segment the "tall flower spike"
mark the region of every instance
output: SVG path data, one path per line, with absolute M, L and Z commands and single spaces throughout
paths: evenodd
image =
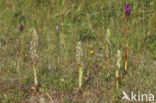
M 33 27 L 32 32 L 32 41 L 30 43 L 30 51 L 33 64 L 34 77 L 35 87 L 34 89 L 37 90 L 38 86 L 37 73 L 37 72 L 36 68 L 37 70 L 36 66 L 38 62 L 39 58 L 37 49 L 38 45 L 38 36 L 36 31 Z
M 83 54 L 83 50 L 81 44 L 81 42 L 79 41 L 76 47 L 76 59 L 77 63 L 79 66 L 79 88 L 81 91 L 82 84 L 83 80 L 82 82 L 83 78 L 83 64 L 82 60 Z
M 108 60 L 110 53 L 110 49 L 109 48 L 110 44 L 111 44 L 109 39 L 111 34 L 111 33 L 110 29 L 107 29 L 106 38 L 106 42 L 107 40 L 106 45 L 106 56 Z
M 121 63 L 120 65 L 121 62 L 121 58 L 122 59 L 120 50 L 118 50 L 117 53 L 117 67 L 120 68 L 121 67 Z
M 107 41 L 110 45 L 110 43 L 109 39 L 111 34 L 110 29 L 107 29 L 106 38 Z
M 39 58 L 37 49 L 38 45 L 38 37 L 37 32 L 33 27 L 32 32 L 32 41 L 30 43 L 31 57 L 33 62 L 35 62 L 37 64 Z
M 78 41 L 76 48 L 76 58 L 77 64 L 82 65 L 83 63 L 82 64 L 83 51 L 82 46 L 80 41 Z

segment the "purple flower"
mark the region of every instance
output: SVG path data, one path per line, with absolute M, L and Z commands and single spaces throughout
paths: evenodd
M 20 31 L 23 31 L 24 26 L 21 24 L 20 23 L 20 28 L 19 26 Z
M 130 14 L 130 7 L 131 6 L 127 5 L 125 7 L 125 16 L 129 16 Z
M 56 30 L 60 29 L 59 28 L 59 26 L 56 26 Z

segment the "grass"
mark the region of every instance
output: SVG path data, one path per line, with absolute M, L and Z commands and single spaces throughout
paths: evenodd
M 126 91 L 126 93 L 130 93 L 131 91 L 145 93 L 153 93 L 156 97 L 156 88 L 155 84 L 156 80 L 155 73 L 156 75 L 156 33 L 156 6 L 156 0 L 147 1 L 149 0 L 130 0 L 126 1 L 120 0 L 117 1 L 113 0 L 106 1 L 106 0 L 41 0 L 0 0 L 0 88 L 0 102 L 5 103 L 21 103 L 30 102 L 34 103 L 44 97 L 59 103 L 122 103 L 122 90 Z M 34 79 L 30 53 L 30 42 L 32 39 L 32 27 L 37 30 L 39 40 L 38 49 L 39 61 L 36 67 L 37 69 L 37 76 L 41 85 L 39 93 L 35 93 L 30 89 L 34 84 Z M 79 40 L 81 42 L 83 50 L 83 59 L 82 59 L 84 67 L 83 77 L 82 93 L 78 93 L 78 78 L 79 66 L 76 61 L 76 46 Z M 128 53 L 128 66 L 126 75 L 124 75 L 124 61 L 121 62 L 120 77 L 120 85 L 118 91 L 116 88 L 116 78 L 115 73 L 117 69 L 117 51 L 120 50 L 124 58 L 125 47 L 127 46 Z M 128 20 L 124 17 L 124 5 L 129 4 L 131 8 L 131 14 Z M 110 28 L 109 45 L 106 38 L 107 30 Z M 23 31 L 18 30 L 21 23 L 24 27 Z M 59 26 L 58 30 L 55 26 Z M 93 54 L 89 52 L 93 50 Z

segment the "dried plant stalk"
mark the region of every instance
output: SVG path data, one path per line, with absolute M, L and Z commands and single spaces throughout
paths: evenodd
M 76 47 L 76 59 L 77 63 L 80 67 L 79 68 L 79 89 L 83 88 L 82 87 L 83 79 L 83 59 L 82 61 L 83 54 L 83 50 L 81 44 L 81 42 L 79 41 Z
M 38 36 L 36 31 L 33 27 L 32 32 L 32 41 L 30 43 L 30 49 L 31 57 L 33 64 L 34 80 L 35 86 L 38 86 L 37 73 L 37 64 L 39 59 L 37 47 L 38 47 Z

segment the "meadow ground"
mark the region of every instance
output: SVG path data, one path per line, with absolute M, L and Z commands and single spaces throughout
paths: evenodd
M 156 0 L 79 0 L 0 0 L 0 103 L 35 103 L 38 101 L 42 103 L 50 102 L 57 103 L 129 103 L 122 100 L 122 91 L 129 93 L 132 91 L 136 93 L 141 93 L 146 94 L 151 93 L 156 96 L 156 26 Z M 36 67 L 38 80 L 40 85 L 39 92 L 36 92 L 31 89 L 34 85 L 33 62 L 35 61 L 32 57 L 31 42 L 33 38 L 33 34 L 32 30 L 36 30 L 38 41 L 36 50 L 37 58 Z M 82 65 L 83 69 L 83 80 L 81 93 L 78 88 L 79 84 L 79 69 Z M 125 5 L 130 5 L 130 15 L 125 16 Z M 120 51 L 121 55 L 120 64 L 122 67 L 118 68 L 117 62 L 119 58 L 116 51 Z M 81 43 L 81 49 L 82 53 L 77 52 L 77 43 Z M 127 73 L 124 72 L 126 59 L 127 61 Z M 76 58 L 78 54 L 80 54 L 80 65 Z M 119 79 L 119 85 L 118 90 L 116 85 Z M 119 77 L 116 77 L 117 70 Z

